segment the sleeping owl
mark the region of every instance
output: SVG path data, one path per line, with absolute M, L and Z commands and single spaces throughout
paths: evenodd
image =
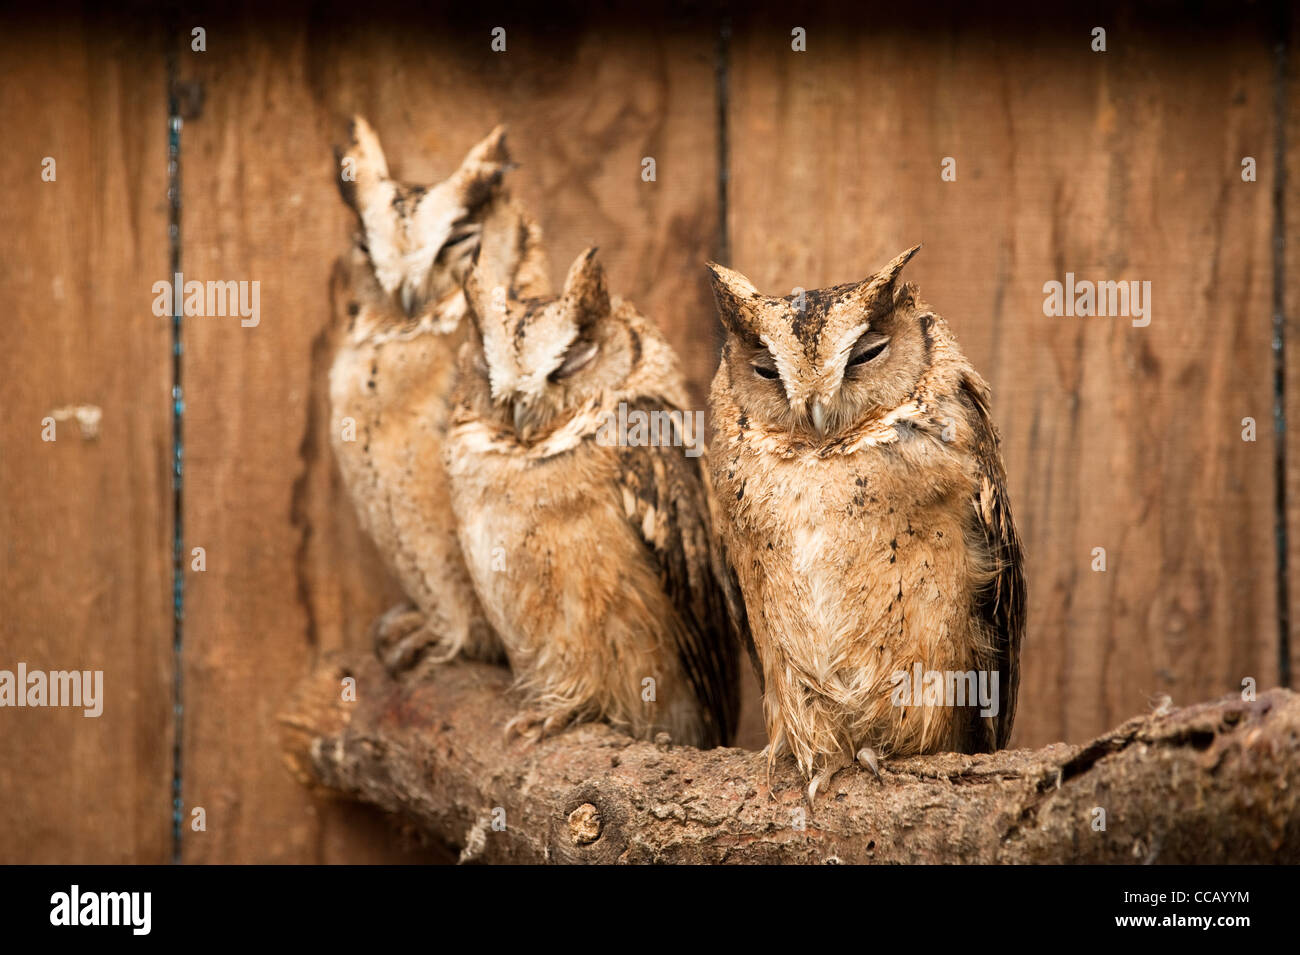
M 359 216 L 361 233 L 350 252 L 335 267 L 331 294 L 340 341 L 330 373 L 331 439 L 341 475 L 361 522 L 412 603 L 397 606 L 378 621 L 374 631 L 377 652 L 391 670 L 407 669 L 419 660 L 438 662 L 462 652 L 477 658 L 499 657 L 501 648 L 479 605 L 458 546 L 442 454 L 457 350 L 464 337 L 463 277 L 484 233 L 497 233 L 501 270 L 525 294 L 542 294 L 548 287 L 539 229 L 501 186 L 509 161 L 500 127 L 473 148 L 452 177 L 430 188 L 391 179 L 379 141 L 364 119 L 353 122 L 351 145 L 340 156 L 340 183 L 346 202 Z
M 722 559 L 729 568 L 729 608 L 747 636 L 763 690 L 770 760 L 791 751 L 814 799 L 819 786 L 855 758 L 875 770 L 877 756 L 990 751 L 1006 744 L 1014 719 L 1025 602 L 1020 543 L 1011 515 L 997 432 L 989 416 L 989 388 L 961 352 L 945 321 L 898 277 L 918 246 L 863 281 L 779 298 L 762 295 L 740 273 L 712 265 L 714 293 L 727 337 L 710 397 L 714 428 L 711 457 Z
M 463 351 L 446 457 L 462 549 L 483 608 L 505 647 L 524 705 L 508 730 L 537 739 L 573 722 L 603 720 L 641 739 L 667 732 L 674 742 L 704 747 L 727 743 L 733 734 L 738 710 L 737 651 L 714 564 L 700 412 L 691 413 L 676 356 L 657 328 L 626 302 L 610 296 L 594 248 L 577 257 L 557 298 L 518 295 L 497 263 L 496 238 L 485 235 L 479 263 L 466 282 L 466 295 L 474 331 Z M 659 421 L 658 438 L 620 429 L 627 419 Z

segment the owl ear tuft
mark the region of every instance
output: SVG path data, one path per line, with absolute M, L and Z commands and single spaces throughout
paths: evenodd
M 566 310 L 579 326 L 587 325 L 608 314 L 610 310 L 610 302 L 606 286 L 604 271 L 596 256 L 597 247 L 590 247 L 575 259 L 569 270 L 564 283 L 562 298 Z
M 884 268 L 860 282 L 848 295 L 849 303 L 857 310 L 868 312 L 879 312 L 882 306 L 895 304 L 898 279 L 904 267 L 923 246 L 919 244 L 893 258 Z
M 471 209 L 492 197 L 499 188 L 506 172 L 513 168 L 506 143 L 506 126 L 500 124 L 471 149 L 457 170 L 448 180 L 459 203 L 464 209 Z
M 904 267 L 922 248 L 921 243 L 896 256 L 885 268 L 881 270 L 877 277 L 883 278 L 890 285 L 894 284 Z
M 759 308 L 762 297 L 750 281 L 740 273 L 715 263 L 706 263 L 710 272 L 712 289 L 720 318 L 727 329 L 735 334 L 751 336 L 755 334 L 758 326 Z
M 349 125 L 348 146 L 334 146 L 337 181 L 343 201 L 360 216 L 369 202 L 368 197 L 376 185 L 390 176 L 385 154 L 373 129 L 361 115 L 355 115 Z

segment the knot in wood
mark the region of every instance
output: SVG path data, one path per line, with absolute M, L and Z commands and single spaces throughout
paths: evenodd
M 597 840 L 601 833 L 602 820 L 598 809 L 590 803 L 584 803 L 572 811 L 568 817 L 570 834 L 575 845 L 589 845 Z

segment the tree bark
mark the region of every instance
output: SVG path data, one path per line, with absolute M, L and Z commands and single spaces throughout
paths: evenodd
M 299 779 L 313 788 L 376 805 L 461 852 L 461 860 L 503 863 L 1197 863 L 1300 862 L 1300 695 L 1275 689 L 1248 703 L 1234 697 L 1135 718 L 1085 745 L 1054 744 L 1043 749 L 881 761 L 880 778 L 855 767 L 838 773 L 807 807 L 804 784 L 789 758 L 779 760 L 768 782 L 765 755 L 734 749 L 710 750 L 633 740 L 604 725 L 582 725 L 540 743 L 505 742 L 503 727 L 515 710 L 505 669 L 468 662 L 450 664 L 410 680 L 394 680 L 370 657 L 330 660 L 305 681 L 281 719 L 286 760 Z M 345 699 L 346 677 L 355 679 L 355 703 Z

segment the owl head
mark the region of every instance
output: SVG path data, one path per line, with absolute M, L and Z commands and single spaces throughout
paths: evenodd
M 727 365 L 733 394 L 748 419 L 816 441 L 831 440 L 857 423 L 905 403 L 927 366 L 932 315 L 918 303 L 912 287 L 898 282 L 903 267 L 921 247 L 917 246 L 894 258 L 885 268 L 861 281 L 778 298 L 761 295 L 741 273 L 710 263 L 715 299 L 727 333 L 722 360 Z
M 458 169 L 447 179 L 431 187 L 391 179 L 384 153 L 373 130 L 363 118 L 357 115 L 350 126 L 350 146 L 336 149 L 341 194 L 361 220 L 363 249 L 368 253 L 381 287 L 396 300 L 407 317 L 418 320 L 446 296 L 457 292 L 478 245 L 484 211 L 500 190 L 504 174 L 511 166 L 505 143 L 505 127 L 498 127 L 471 149 Z
M 553 297 L 517 298 L 509 282 L 505 251 L 486 241 L 465 283 L 467 310 L 476 333 L 467 347 L 475 359 L 461 370 L 479 376 L 490 399 L 490 413 L 526 444 L 543 436 L 572 412 L 600 394 L 623 383 L 632 367 L 631 337 L 617 302 L 612 303 L 594 246 L 580 254 L 569 269 L 561 294 Z

